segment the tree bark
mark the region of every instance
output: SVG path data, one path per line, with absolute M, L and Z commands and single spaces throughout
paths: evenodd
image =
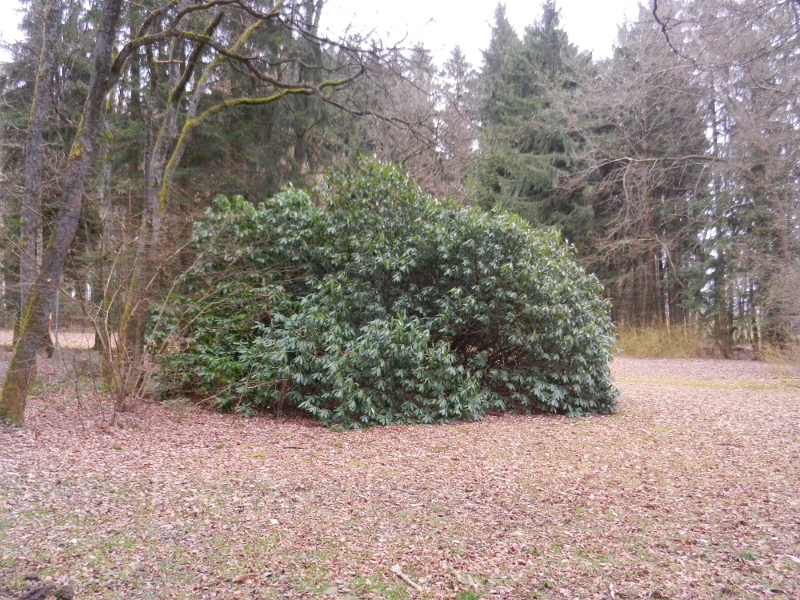
M 112 83 L 113 48 L 122 7 L 122 0 L 104 0 L 94 52 L 94 63 L 84 111 L 68 157 L 61 203 L 53 231 L 44 255 L 40 273 L 31 287 L 20 324 L 20 334 L 12 356 L 0 395 L 0 417 L 21 425 L 24 421 L 24 414 L 30 377 L 36 362 L 36 354 L 42 338 L 47 332 L 47 315 L 50 311 L 50 304 L 62 275 L 65 262 L 79 222 L 85 184 L 93 156 L 95 140 L 103 124 L 105 99 Z
M 152 117 L 155 111 L 155 95 L 157 88 L 153 86 L 148 104 L 149 126 L 146 142 L 144 174 L 145 186 L 145 207 L 140 230 L 137 254 L 119 328 L 119 343 L 114 367 L 117 371 L 114 383 L 117 410 L 125 411 L 133 407 L 127 399 L 138 391 L 144 378 L 143 362 L 148 303 L 162 258 L 157 254 L 161 246 L 163 207 L 160 203 L 165 177 L 167 190 L 185 148 L 184 143 L 174 147 L 177 136 L 182 97 L 195 72 L 196 67 L 206 44 L 197 42 L 188 58 L 183 72 L 178 68 L 184 48 L 184 40 L 175 38 L 169 49 L 169 93 L 162 123 L 154 142 L 152 138 Z M 203 75 L 195 84 L 195 92 L 189 103 L 188 119 L 194 118 L 205 87 Z M 202 33 L 204 37 L 210 38 L 225 17 L 220 11 Z
M 679 326 L 686 326 L 686 317 L 685 312 L 681 304 L 681 296 L 683 287 L 680 281 L 673 275 L 671 279 L 668 302 L 669 304 L 669 321 L 670 325 Z
M 50 103 L 51 83 L 55 61 L 56 42 L 61 13 L 60 0 L 54 0 L 46 4 L 40 58 L 35 81 L 34 96 L 30 114 L 30 120 L 25 149 L 25 189 L 21 210 L 20 237 L 19 249 L 20 257 L 19 273 L 20 289 L 20 313 L 24 309 L 32 286 L 35 282 L 38 269 L 38 239 L 41 234 L 41 172 L 43 141 L 43 129 Z M 48 331 L 41 341 L 48 350 L 48 355 L 52 355 L 52 343 Z

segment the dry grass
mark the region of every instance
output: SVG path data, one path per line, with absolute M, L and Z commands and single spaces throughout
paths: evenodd
M 715 347 L 713 341 L 691 326 L 655 326 L 641 327 L 622 325 L 617 327 L 617 355 L 633 358 L 709 358 L 719 356 L 719 351 Z M 764 345 L 758 351 L 759 359 L 767 363 L 779 365 L 800 364 L 800 345 L 790 349 Z M 734 350 L 734 358 L 752 360 L 755 354 L 750 346 L 737 346 Z
M 701 358 L 711 356 L 712 348 L 708 340 L 691 326 L 640 327 L 622 325 L 617 328 L 617 347 L 623 356 L 641 358 Z
M 60 331 L 58 337 L 59 347 L 66 349 L 88 349 L 94 346 L 94 331 Z M 7 348 L 11 348 L 13 343 L 13 331 L 9 330 L 0 330 L 0 347 Z M 51 338 L 55 340 L 51 331 Z
M 773 346 L 766 346 L 761 348 L 759 353 L 760 359 L 767 363 L 778 365 L 800 365 L 800 345 L 796 345 L 789 349 Z
M 16 597 L 47 579 L 72 583 L 79 598 L 569 598 L 800 598 L 800 379 L 786 368 L 752 362 L 617 359 L 613 367 L 623 392 L 618 414 L 584 419 L 537 416 L 491 417 L 484 422 L 332 432 L 305 420 L 247 419 L 195 409 L 174 410 L 148 403 L 118 426 L 108 427 L 109 406 L 91 395 L 71 397 L 55 388 L 30 401 L 27 430 L 0 427 L 0 596 Z

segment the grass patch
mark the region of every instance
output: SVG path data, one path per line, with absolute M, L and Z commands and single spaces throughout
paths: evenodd
M 793 364 L 800 365 L 800 346 L 788 348 L 784 348 L 776 346 L 764 345 L 759 352 L 759 359 L 768 364 L 785 365 Z
M 800 387 L 800 377 L 784 376 L 761 380 L 750 379 L 728 380 L 705 380 L 681 378 L 659 377 L 620 377 L 615 380 L 619 383 L 640 384 L 667 386 L 675 386 L 695 388 L 730 389 L 767 390 L 795 389 Z
M 617 328 L 617 352 L 625 356 L 640 358 L 697 358 L 708 357 L 711 353 L 709 341 L 693 327 L 685 326 L 637 327 L 636 326 L 622 325 Z
M 186 415 L 194 409 L 194 406 L 190 400 L 184 396 L 177 396 L 179 397 L 167 399 L 163 402 L 165 406 L 179 415 Z

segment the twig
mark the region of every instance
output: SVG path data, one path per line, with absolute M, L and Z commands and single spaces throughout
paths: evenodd
M 402 569 L 399 564 L 396 564 L 391 567 L 391 572 L 392 572 L 419 592 L 424 592 L 424 589 L 405 574 L 403 573 Z

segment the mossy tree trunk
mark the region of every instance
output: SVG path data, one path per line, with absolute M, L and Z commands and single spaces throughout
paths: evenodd
M 59 0 L 53 0 L 46 5 L 42 37 L 42 45 L 35 82 L 35 87 L 25 148 L 25 188 L 21 210 L 19 252 L 20 308 L 24 310 L 29 293 L 37 274 L 37 241 L 41 232 L 41 170 L 43 147 L 43 130 L 50 104 L 51 84 L 55 62 L 58 28 L 60 22 L 61 8 Z M 47 330 L 41 341 L 48 349 L 48 353 L 52 355 L 52 342 Z
M 154 140 L 147 138 L 145 173 L 145 205 L 137 253 L 119 327 L 118 343 L 115 360 L 109 362 L 117 409 L 124 411 L 134 407 L 130 400 L 139 392 L 144 376 L 144 341 L 148 316 L 147 311 L 162 259 L 158 254 L 162 244 L 162 218 L 165 206 L 160 206 L 163 188 L 169 189 L 172 177 L 185 148 L 185 143 L 175 146 L 182 107 L 181 100 L 194 75 L 202 54 L 207 45 L 203 40 L 195 44 L 181 72 L 180 60 L 186 49 L 184 39 L 174 38 L 169 49 L 169 92 L 161 126 Z M 206 73 L 194 82 L 195 94 L 189 103 L 188 118 L 194 118 L 203 93 Z M 203 31 L 203 39 L 210 39 L 226 15 L 219 11 Z M 157 86 L 152 84 L 148 107 L 150 127 L 155 110 Z M 157 83 L 158 71 L 151 63 L 150 80 Z
M 79 221 L 85 184 L 92 161 L 95 140 L 103 124 L 105 99 L 112 83 L 113 47 L 122 7 L 122 0 L 105 0 L 94 51 L 94 62 L 88 94 L 80 124 L 68 158 L 61 202 L 54 228 L 44 255 L 41 269 L 29 292 L 20 325 L 20 332 L 0 394 L 0 417 L 17 424 L 23 424 L 29 382 L 36 360 L 37 351 L 48 328 L 47 318 Z

